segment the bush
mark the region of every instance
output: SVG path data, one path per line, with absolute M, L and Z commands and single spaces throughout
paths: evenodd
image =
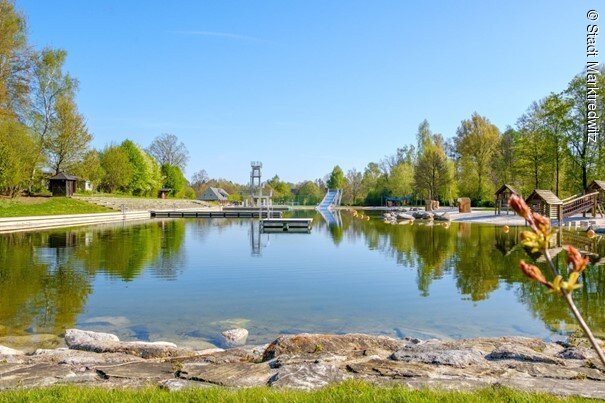
M 196 199 L 196 194 L 195 190 L 191 187 L 190 188 L 189 186 L 185 188 L 183 192 L 183 198 L 188 199 L 192 199 L 192 200 Z

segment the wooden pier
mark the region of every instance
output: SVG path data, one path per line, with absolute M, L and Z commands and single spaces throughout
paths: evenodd
M 269 232 L 310 232 L 313 218 L 267 218 L 261 220 L 261 231 L 266 233 Z
M 259 210 L 260 208 L 261 207 L 256 207 L 236 206 L 226 206 L 222 207 L 223 212 L 224 211 L 242 211 Z M 283 206 L 272 206 L 271 205 L 270 210 L 275 211 L 279 211 L 283 212 L 291 210 L 289 206 L 285 206 L 281 205 Z M 262 208 L 263 210 L 267 210 L 267 206 L 263 206 Z
M 282 211 L 273 211 L 269 212 L 266 210 L 261 211 L 257 209 L 248 209 L 244 210 L 240 209 L 235 211 L 228 210 L 220 211 L 198 211 L 192 210 L 188 211 L 184 210 L 165 211 L 151 211 L 151 217 L 158 218 L 260 218 L 258 217 L 267 218 L 272 218 L 277 219 L 282 217 Z

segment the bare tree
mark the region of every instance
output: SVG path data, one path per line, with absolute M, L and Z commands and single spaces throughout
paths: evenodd
M 189 153 L 183 142 L 180 142 L 176 135 L 166 133 L 155 138 L 147 150 L 147 152 L 155 158 L 161 166 L 162 165 L 167 164 L 179 167 L 181 170 L 185 170 L 189 157 Z
M 191 184 L 202 184 L 206 183 L 209 179 L 207 172 L 203 169 L 194 173 L 191 179 Z

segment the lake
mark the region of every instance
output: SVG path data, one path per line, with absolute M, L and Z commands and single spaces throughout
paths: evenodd
M 524 277 L 518 268 L 518 260 L 527 256 L 517 245 L 519 227 L 506 232 L 495 226 L 453 222 L 449 227 L 418 225 L 387 225 L 378 216 L 366 222 L 344 213 L 340 226 L 329 225 L 315 212 L 297 213 L 314 219 L 311 233 L 260 234 L 257 219 L 171 219 L 0 235 L 0 344 L 21 348 L 52 347 L 61 342 L 57 337 L 70 327 L 115 333 L 124 340 L 165 340 L 200 349 L 216 341 L 220 331 L 241 326 L 250 330 L 249 343 L 266 343 L 282 333 L 319 332 L 339 333 L 360 332 L 398 337 L 447 338 L 511 335 L 535 336 L 551 340 L 578 330 L 564 302 Z M 575 293 L 577 305 L 594 331 L 602 337 L 605 332 L 605 268 L 598 262 L 605 254 L 605 242 L 574 232 L 560 235 L 591 253 L 592 265 L 583 278 L 584 287 Z M 556 257 L 562 268 L 566 258 L 564 251 Z

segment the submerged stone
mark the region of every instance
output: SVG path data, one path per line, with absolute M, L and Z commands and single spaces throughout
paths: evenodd
M 223 338 L 223 343 L 228 347 L 232 347 L 241 346 L 245 345 L 249 334 L 248 330 L 241 328 L 237 328 L 222 332 L 221 334 Z

